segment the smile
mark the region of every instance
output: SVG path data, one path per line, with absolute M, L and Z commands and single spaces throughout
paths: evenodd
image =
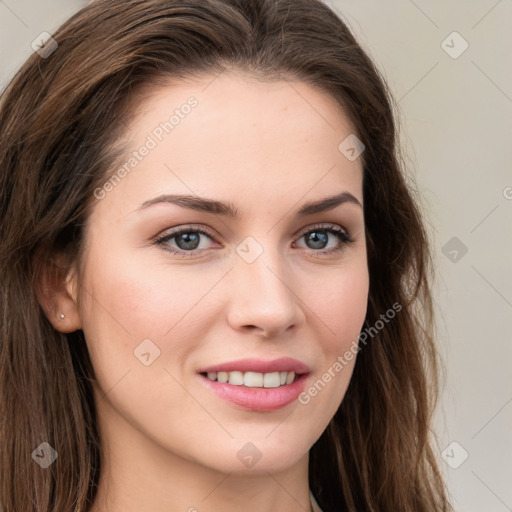
M 225 363 L 202 369 L 198 372 L 198 376 L 203 384 L 218 397 L 239 409 L 257 412 L 269 412 L 278 410 L 296 401 L 305 386 L 305 382 L 309 374 L 308 366 L 294 359 L 288 358 L 281 358 L 270 361 L 266 361 L 259 359 L 247 359 Z
M 295 372 L 286 372 L 288 371 L 266 373 L 252 372 L 232 371 L 230 372 L 208 372 L 206 375 L 209 380 L 224 383 L 228 383 L 232 385 L 236 385 L 254 388 L 276 388 L 281 386 L 290 384 L 294 381 L 296 376 Z

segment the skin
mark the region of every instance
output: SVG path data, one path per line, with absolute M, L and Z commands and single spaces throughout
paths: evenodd
M 265 82 L 232 71 L 161 87 L 142 100 L 138 113 L 129 124 L 126 141 L 131 152 L 143 145 L 151 131 L 193 95 L 199 103 L 144 159 L 95 205 L 87 224 L 83 273 L 71 271 L 46 305 L 56 328 L 65 333 L 83 329 L 97 379 L 94 388 L 104 457 L 98 494 L 92 512 L 236 511 L 279 510 L 283 512 L 309 510 L 308 451 L 330 422 L 347 389 L 355 362 L 355 357 L 306 405 L 296 402 L 274 412 L 245 411 L 215 396 L 197 377 L 198 368 L 241 358 L 256 357 L 267 360 L 285 356 L 296 358 L 310 367 L 306 390 L 326 372 L 357 338 L 365 318 L 369 284 L 363 210 L 358 204 L 344 203 L 330 210 L 299 219 L 295 214 L 303 204 L 348 191 L 362 204 L 362 160 L 349 161 L 337 147 L 354 129 L 332 97 L 301 81 Z M 165 193 L 197 195 L 234 204 L 241 215 L 236 219 L 162 203 L 138 211 L 143 202 Z M 191 224 L 211 230 L 215 238 L 200 235 L 200 247 L 188 258 L 175 256 L 153 242 L 157 236 Z M 338 252 L 318 253 L 343 243 L 331 232 L 324 246 L 314 244 L 310 234 L 316 224 L 331 224 L 349 232 L 354 241 Z M 151 339 L 161 354 L 147 367 L 133 353 L 144 339 Z M 235 250 L 248 237 L 253 237 L 263 251 L 251 264 L 244 260 Z M 249 468 L 236 455 L 249 441 L 256 447 L 262 458 Z M 167 242 L 167 247 L 186 251 L 176 238 Z

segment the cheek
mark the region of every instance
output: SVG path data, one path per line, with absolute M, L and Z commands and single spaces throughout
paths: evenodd
M 322 287 L 317 286 L 315 292 L 311 295 L 312 307 L 326 327 L 324 351 L 331 355 L 346 350 L 353 340 L 357 340 L 366 316 L 369 286 L 369 278 L 366 264 L 357 264 L 342 269 L 328 279 L 324 279 Z
M 358 352 L 358 339 L 366 316 L 369 286 L 369 276 L 364 258 L 361 264 L 356 262 L 335 273 L 331 279 L 323 279 L 324 286 L 315 288 L 316 292 L 310 296 L 309 304 L 321 320 L 319 330 L 324 334 L 318 338 L 320 356 L 314 377 L 309 383 L 304 392 L 299 398 L 299 403 L 305 406 L 305 411 L 315 410 L 315 415 L 322 420 L 317 423 L 318 430 L 315 435 L 320 435 L 321 431 L 335 413 L 341 402 L 350 383 Z
M 91 258 L 88 263 L 88 274 L 84 284 L 82 322 L 89 352 L 101 395 L 108 394 L 108 400 L 114 408 L 133 423 L 157 424 L 155 410 L 159 410 L 157 404 L 161 402 L 165 404 L 160 410 L 169 412 L 176 408 L 183 408 L 188 398 L 178 382 L 183 382 L 186 368 L 183 364 L 198 347 L 211 319 L 205 312 L 201 299 L 219 278 L 214 276 L 193 274 L 191 265 L 184 271 L 170 266 L 151 264 L 133 255 L 120 259 L 119 252 L 112 251 L 112 256 Z M 202 411 L 194 411 L 197 416 Z
M 334 325 L 340 324 L 339 327 L 346 327 L 339 331 L 346 331 L 348 327 L 362 323 L 366 313 L 368 293 L 367 285 L 367 281 L 364 276 L 351 274 L 347 276 L 341 281 L 341 285 L 330 293 L 331 300 L 329 300 L 329 311 Z
M 83 295 L 83 305 L 81 312 L 83 327 L 95 368 L 105 373 L 106 378 L 114 380 L 117 373 L 123 373 L 124 368 L 140 365 L 134 356 L 142 342 L 149 339 L 156 346 L 152 349 L 159 359 L 159 366 L 186 359 L 187 355 L 197 348 L 202 333 L 207 332 L 215 316 L 204 306 L 209 303 L 205 297 L 223 272 L 196 272 L 191 265 L 177 266 L 165 265 L 164 258 L 156 264 L 129 252 L 124 258 L 122 251 L 112 249 L 108 254 L 91 257 L 88 263 L 88 274 L 84 284 L 87 291 Z

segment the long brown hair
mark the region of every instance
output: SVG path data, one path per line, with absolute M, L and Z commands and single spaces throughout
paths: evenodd
M 331 95 L 344 109 L 364 146 L 363 190 L 370 286 L 365 329 L 371 329 L 395 302 L 401 306 L 400 312 L 366 342 L 358 355 L 350 385 L 334 418 L 310 451 L 310 488 L 324 511 L 451 511 L 437 462 L 430 427 L 438 389 L 439 362 L 433 339 L 433 311 L 429 277 L 432 266 L 428 240 L 414 186 L 401 161 L 392 98 L 384 79 L 343 22 L 333 11 L 318 0 L 95 0 L 76 14 L 52 35 L 59 47 L 49 47 L 46 55 L 32 54 L 0 97 L 0 265 L 1 301 L 0 376 L 1 447 L 0 454 L 0 505 L 3 512 L 87 511 L 94 498 L 101 468 L 101 454 L 91 384 L 94 374 L 81 330 L 66 334 L 54 330 L 39 302 L 37 293 L 43 273 L 47 279 L 61 279 L 67 265 L 81 260 L 84 226 L 94 200 L 93 191 L 104 183 L 116 160 L 115 143 L 123 133 L 123 120 L 132 112 L 143 87 L 198 73 L 215 73 L 230 68 L 241 69 L 268 80 L 291 76 L 306 81 Z M 30 454 L 44 441 L 56 449 L 59 458 L 46 470 L 34 463 Z M 67 256 L 56 264 L 55 254 Z

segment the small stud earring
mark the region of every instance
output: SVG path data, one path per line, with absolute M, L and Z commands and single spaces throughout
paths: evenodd
M 65 318 L 65 315 L 61 313 L 60 316 L 61 319 Z

